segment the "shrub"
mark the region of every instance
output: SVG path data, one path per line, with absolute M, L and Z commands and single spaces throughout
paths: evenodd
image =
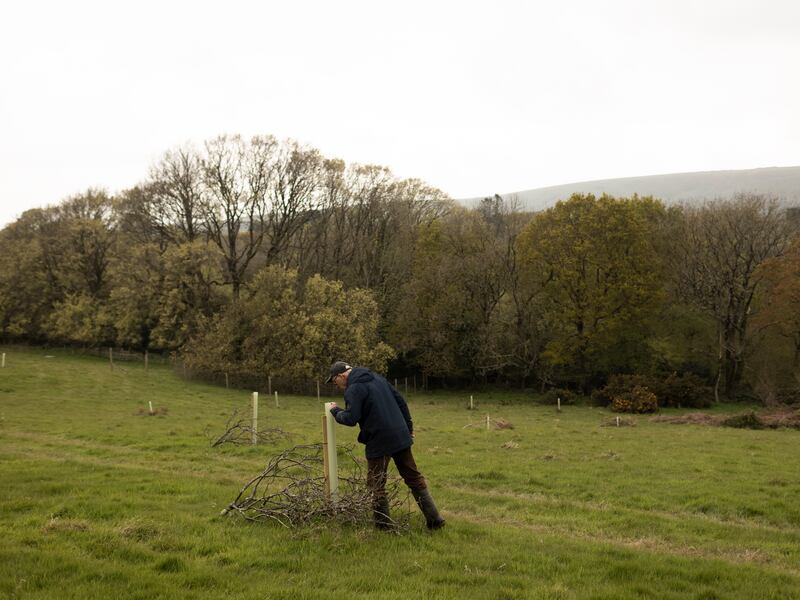
M 658 398 L 659 406 L 664 407 L 707 408 L 713 404 L 713 389 L 705 383 L 703 379 L 692 373 L 685 373 L 679 376 L 677 373 L 673 373 L 665 379 L 650 386 Z
M 667 407 L 704 408 L 711 406 L 713 399 L 713 390 L 698 376 L 692 373 L 685 373 L 679 376 L 675 372 L 665 378 L 650 377 L 636 374 L 625 374 L 611 375 L 605 387 L 594 390 L 591 395 L 591 403 L 597 406 L 607 406 L 613 403 L 614 399 L 632 391 L 636 387 L 646 388 L 655 395 L 659 406 Z
M 598 388 L 592 391 L 590 398 L 593 405 L 598 406 L 608 406 L 612 404 L 615 398 L 623 394 L 631 392 L 637 386 L 649 388 L 651 384 L 646 377 L 641 375 L 627 374 L 616 374 L 610 376 L 606 385 L 602 388 Z
M 539 404 L 550 405 L 557 405 L 559 397 L 561 401 L 561 405 L 573 405 L 577 403 L 578 396 L 573 392 L 567 389 L 561 388 L 551 388 L 540 397 L 538 401 Z
M 721 422 L 721 426 L 747 429 L 763 429 L 767 426 L 752 410 L 751 412 L 735 415 L 728 417 Z
M 647 388 L 642 386 L 635 386 L 631 391 L 622 393 L 614 398 L 611 405 L 611 409 L 616 412 L 635 413 L 644 413 L 655 412 L 659 409 L 656 395 Z

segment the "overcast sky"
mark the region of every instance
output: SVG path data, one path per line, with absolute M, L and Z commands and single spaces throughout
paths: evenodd
M 168 149 L 189 141 L 199 142 L 222 133 L 265 134 L 295 138 L 343 160 L 388 165 L 398 176 L 422 178 L 458 199 L 592 179 L 691 171 L 800 165 L 800 1 L 679 0 L 502 2 L 369 1 L 151 2 L 38 2 L 34 0 L 4 4 L 0 26 L 0 226 L 29 208 L 51 204 L 94 185 L 116 192 L 145 179 L 149 165 Z

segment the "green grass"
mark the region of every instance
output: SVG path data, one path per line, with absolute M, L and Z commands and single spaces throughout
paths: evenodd
M 62 352 L 7 347 L 7 367 L 0 370 L 0 597 L 17 598 L 426 598 L 800 598 L 800 468 L 797 461 L 800 431 L 755 431 L 653 423 L 640 416 L 636 427 L 600 427 L 608 411 L 583 407 L 552 408 L 532 405 L 511 394 L 475 395 L 478 411 L 465 410 L 467 395 L 411 395 L 410 404 L 417 428 L 415 455 L 449 524 L 444 531 L 428 534 L 417 514 L 411 531 L 401 536 L 336 527 L 292 531 L 218 514 L 271 456 L 287 445 L 211 448 L 205 430 L 220 433 L 233 408 L 248 406 L 249 393 L 185 382 L 161 365 L 146 373 L 141 365 L 121 364 L 112 372 L 105 361 Z M 262 401 L 260 421 L 294 433 L 293 443 L 319 442 L 321 405 L 313 398 L 281 397 L 281 409 Z M 463 427 L 487 414 L 512 421 L 513 431 Z M 150 400 L 169 413 L 153 417 L 136 415 Z M 339 443 L 354 442 L 357 430 L 339 427 Z M 500 447 L 511 440 L 518 448 Z

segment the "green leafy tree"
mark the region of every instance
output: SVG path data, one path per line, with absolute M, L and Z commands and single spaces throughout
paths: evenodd
M 492 367 L 487 361 L 487 338 L 492 335 L 492 314 L 508 288 L 508 274 L 503 265 L 503 254 L 490 225 L 479 212 L 463 209 L 451 211 L 446 217 L 421 226 L 415 257 L 413 276 L 404 291 L 401 310 L 392 335 L 401 351 L 414 357 L 427 375 L 475 379 L 486 375 Z
M 646 198 L 617 199 L 612 197 L 577 194 L 535 217 L 519 237 L 528 279 L 543 284 L 544 310 L 548 323 L 549 339 L 544 355 L 550 363 L 561 370 L 562 375 L 587 389 L 593 378 L 615 370 L 637 368 L 649 353 L 645 343 L 649 323 L 661 298 L 660 263 L 656 248 L 652 242 L 655 226 L 652 216 L 664 210 L 658 203 Z
M 41 224 L 46 218 L 44 210 L 34 209 L 24 213 L 17 221 L 4 228 L 0 233 L 0 330 L 4 338 L 33 341 L 42 341 L 44 334 L 44 323 L 55 301 L 61 299 L 58 290 L 45 268 L 45 260 L 40 237 Z
M 384 371 L 393 351 L 379 340 L 377 306 L 370 292 L 363 290 L 345 290 L 340 283 L 327 281 L 318 276 L 309 279 L 304 287 L 300 287 L 297 272 L 273 265 L 259 271 L 240 298 L 209 319 L 185 347 L 184 357 L 190 368 L 211 372 L 263 377 L 271 374 L 297 381 L 310 381 L 320 376 L 334 359 L 342 358 Z
M 170 247 L 161 257 L 159 268 L 163 279 L 158 286 L 156 307 L 154 312 L 155 324 L 150 334 L 150 346 L 162 349 L 179 350 L 208 323 L 209 319 L 230 300 L 230 292 L 223 290 L 223 275 L 220 268 L 220 258 L 217 249 L 211 245 L 197 241 Z M 128 300 L 135 303 L 136 295 L 134 289 Z
M 48 316 L 46 327 L 48 338 L 52 341 L 62 342 L 94 347 L 99 345 L 113 343 L 115 339 L 115 333 L 111 316 L 105 305 L 97 302 L 97 299 L 85 293 L 70 293 L 62 301 L 57 302 Z

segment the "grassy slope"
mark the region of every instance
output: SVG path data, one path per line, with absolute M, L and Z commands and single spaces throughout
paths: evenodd
M 252 525 L 218 513 L 279 446 L 210 448 L 204 430 L 220 431 L 232 409 L 248 405 L 248 393 L 186 383 L 162 366 L 145 373 L 141 365 L 121 365 L 112 373 L 103 360 L 8 347 L 8 367 L 0 372 L 0 598 L 153 598 L 157 597 L 236 598 L 800 598 L 800 470 L 795 459 L 800 433 L 792 431 L 746 431 L 651 423 L 640 417 L 636 428 L 600 428 L 607 411 L 568 407 L 560 414 L 547 407 L 507 403 L 513 396 L 476 396 L 481 409 L 473 414 L 452 397 L 416 395 L 410 401 L 418 432 L 414 452 L 449 523 L 445 531 L 428 535 L 417 516 L 413 532 L 399 536 L 335 528 L 290 532 L 274 525 Z M 315 399 L 286 397 L 280 409 L 262 405 L 261 421 L 295 433 L 295 442 L 317 442 L 321 408 Z M 512 421 L 515 430 L 488 431 L 462 426 L 486 413 Z M 170 410 L 166 416 L 148 417 L 134 414 L 150 400 Z M 339 443 L 354 441 L 356 430 L 339 428 Z M 500 448 L 509 439 L 520 444 L 516 449 Z

